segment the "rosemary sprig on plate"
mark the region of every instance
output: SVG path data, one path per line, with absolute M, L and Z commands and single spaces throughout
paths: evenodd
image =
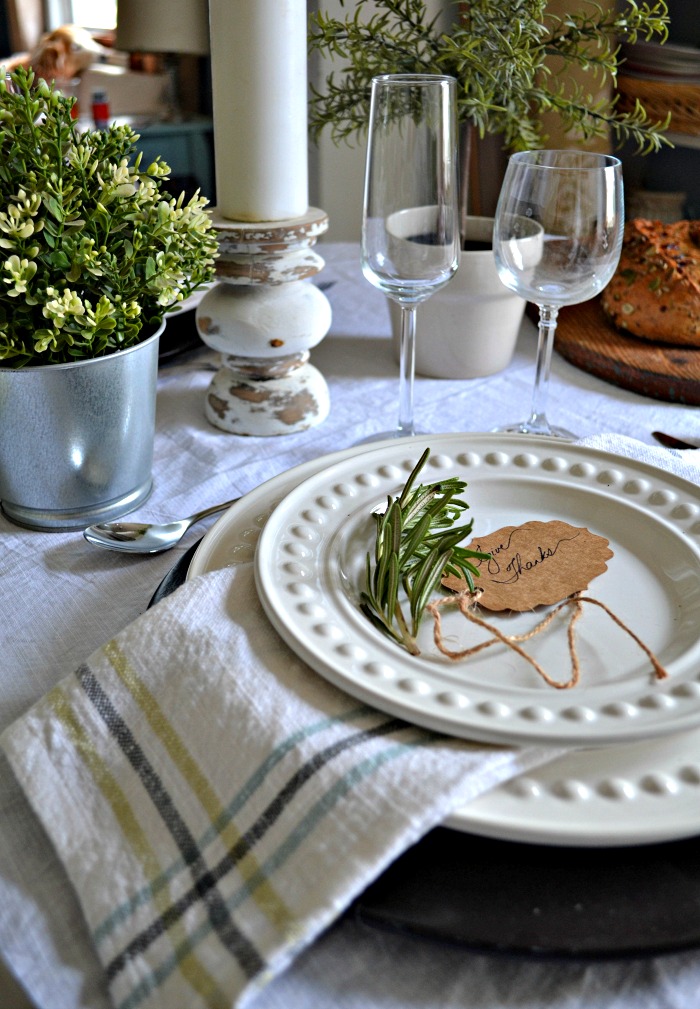
M 374 514 L 376 529 L 374 556 L 368 551 L 366 563 L 366 587 L 361 594 L 360 609 L 375 626 L 413 654 L 419 654 L 416 638 L 425 608 L 444 575 L 453 574 L 464 578 L 472 591 L 474 587 L 473 577 L 479 575 L 478 568 L 470 562 L 474 559 L 486 559 L 491 555 L 461 547 L 457 545 L 472 531 L 473 521 L 455 528 L 455 524 L 469 505 L 459 497 L 467 487 L 466 481 L 451 476 L 431 484 L 414 486 L 430 454 L 429 447 L 417 462 L 399 497 L 388 496 L 386 510 Z M 402 604 L 399 593 L 403 589 L 405 599 Z

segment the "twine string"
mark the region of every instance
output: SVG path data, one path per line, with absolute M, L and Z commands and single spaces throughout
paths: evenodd
M 558 604 L 527 633 L 508 635 L 476 613 L 476 609 L 483 590 L 479 587 L 473 591 L 467 589 L 431 602 L 425 607 L 434 619 L 433 635 L 436 646 L 441 653 L 453 661 L 470 657 L 495 644 L 503 643 L 532 666 L 545 682 L 556 689 L 571 689 L 580 682 L 581 669 L 576 643 L 576 626 L 583 613 L 583 603 L 590 603 L 599 607 L 641 648 L 650 660 L 657 679 L 665 679 L 669 674 L 648 646 L 603 602 L 578 592 Z M 571 664 L 571 677 L 565 682 L 554 680 L 543 668 L 521 645 L 547 629 L 557 614 L 568 607 L 571 611 L 567 627 L 567 639 Z M 443 636 L 441 608 L 455 604 L 467 619 L 493 636 L 483 641 L 458 651 L 451 650 L 446 644 Z

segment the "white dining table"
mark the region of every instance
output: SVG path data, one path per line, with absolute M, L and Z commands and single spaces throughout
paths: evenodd
M 293 466 L 348 447 L 394 426 L 397 413 L 398 369 L 392 351 L 388 308 L 384 296 L 363 279 L 356 244 L 327 242 L 316 247 L 327 263 L 316 280 L 325 290 L 333 311 L 332 328 L 310 357 L 329 383 L 331 405 L 327 420 L 305 432 L 268 438 L 235 436 L 212 427 L 204 417 L 204 398 L 219 357 L 203 344 L 162 362 L 159 371 L 153 493 L 138 515 L 156 520 L 185 516 L 214 503 L 242 495 Z M 370 927 L 345 915 L 251 1002 L 252 1009 L 500 1009 L 692 1009 L 700 996 L 700 950 L 606 962 L 552 961 L 483 954 Z M 107 552 L 87 543 L 80 532 L 46 533 L 19 528 L 0 515 L 0 583 L 2 587 L 2 649 L 0 661 L 0 730 L 4 729 L 96 649 L 145 610 L 159 584 L 180 557 L 217 520 L 213 517 L 191 530 L 179 546 L 167 553 L 146 557 Z M 106 1009 L 110 1003 L 100 964 L 89 942 L 79 905 L 66 875 L 4 757 L 0 755 L 0 956 L 31 1004 L 39 1009 Z M 554 354 L 548 406 L 549 419 L 583 437 L 612 432 L 652 445 L 652 431 L 660 428 L 700 444 L 700 408 L 647 398 L 593 377 Z M 486 432 L 505 422 L 522 419 L 529 411 L 536 340 L 535 326 L 525 318 L 511 365 L 500 374 L 468 380 L 416 378 L 414 415 L 421 432 Z M 21 1009 L 23 995 L 10 993 L 0 978 L 0 1008 Z

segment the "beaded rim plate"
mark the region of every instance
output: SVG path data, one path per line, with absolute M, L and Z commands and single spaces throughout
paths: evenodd
M 495 744 L 574 746 L 604 745 L 684 730 L 700 724 L 700 546 L 690 530 L 700 530 L 700 488 L 661 472 L 567 444 L 551 445 L 518 436 L 447 436 L 419 438 L 359 452 L 305 480 L 282 500 L 265 525 L 256 554 L 256 580 L 261 603 L 274 627 L 298 656 L 335 685 L 382 710 L 433 730 Z M 579 622 L 577 643 L 583 679 L 575 691 L 553 690 L 507 648 L 490 648 L 464 663 L 449 663 L 434 648 L 429 620 L 424 621 L 419 638 L 422 654 L 412 657 L 374 628 L 358 609 L 358 595 L 364 576 L 365 556 L 375 537 L 371 513 L 402 487 L 425 446 L 432 451 L 422 482 L 456 474 L 466 480 L 475 536 L 529 520 L 560 519 L 606 537 L 614 553 L 607 570 L 588 589 L 644 640 L 668 671 L 668 680 L 653 681 L 647 656 L 601 611 L 591 606 Z M 550 674 L 565 682 L 569 677 L 568 644 L 564 624 L 528 642 L 528 651 Z M 464 637 L 471 628 L 457 612 L 443 616 L 443 634 L 457 649 L 481 639 Z M 535 614 L 519 614 L 500 618 L 506 631 L 525 634 L 539 620 Z
M 700 794 L 700 729 L 597 749 L 571 751 L 532 771 L 489 791 L 450 816 L 444 825 L 478 834 L 524 842 L 569 845 L 615 845 L 653 843 L 696 834 L 700 829 L 698 798 Z M 188 578 L 230 565 L 252 562 L 260 535 L 271 513 L 301 481 L 334 463 L 353 457 L 360 450 L 354 448 L 303 464 L 266 482 L 231 508 L 204 536 L 187 571 Z M 642 481 L 632 498 L 656 493 L 661 487 L 682 497 L 672 502 L 657 500 L 656 506 L 676 512 L 674 522 L 680 522 L 691 558 L 696 557 L 700 525 L 700 489 L 652 467 L 605 453 L 582 450 L 576 453 L 574 466 L 593 465 L 598 475 L 612 469 L 633 481 Z M 463 444 L 478 453 L 504 443 L 497 436 L 460 435 Z M 548 442 L 547 455 L 571 459 L 574 446 Z M 516 447 L 539 454 L 546 440 L 518 438 Z M 423 441 L 438 449 L 444 436 L 434 436 Z M 422 451 L 417 439 L 410 444 Z

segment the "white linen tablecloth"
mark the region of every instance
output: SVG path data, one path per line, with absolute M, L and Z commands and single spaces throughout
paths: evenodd
M 293 465 L 348 446 L 392 426 L 396 416 L 397 368 L 390 349 L 387 303 L 361 276 L 356 245 L 319 245 L 328 265 L 318 278 L 326 287 L 334 315 L 332 330 L 311 356 L 330 384 L 331 414 L 324 424 L 305 433 L 268 439 L 232 437 L 209 426 L 203 415 L 203 401 L 216 356 L 204 347 L 160 368 L 153 493 L 139 514 L 162 519 L 189 514 L 201 507 L 243 493 Z M 681 1009 L 695 1005 L 700 991 L 700 951 L 621 964 L 542 963 L 487 957 L 370 930 L 343 918 L 313 944 L 251 1003 L 254 1009 L 310 1009 L 334 1005 L 344 1009 L 443 1009 L 450 1007 L 566 1009 L 577 1004 L 592 1009 Z M 161 578 L 198 535 L 194 530 L 177 550 L 150 558 L 129 557 L 92 548 L 79 533 L 45 534 L 18 528 L 0 516 L 3 644 L 0 666 L 0 731 L 8 726 L 98 648 L 143 612 Z M 0 756 L 0 953 L 40 1009 L 104 1009 L 110 1005 L 102 969 L 92 948 L 73 888 L 4 758 Z M 603 448 L 640 455 L 692 475 L 693 453 L 675 454 L 652 446 L 651 430 L 659 428 L 700 443 L 700 410 L 639 397 L 580 372 L 555 355 L 548 408 L 551 419 Z M 533 375 L 534 328 L 525 322 L 512 365 L 500 375 L 468 381 L 416 379 L 416 419 L 421 430 L 434 432 L 483 431 L 528 414 Z

